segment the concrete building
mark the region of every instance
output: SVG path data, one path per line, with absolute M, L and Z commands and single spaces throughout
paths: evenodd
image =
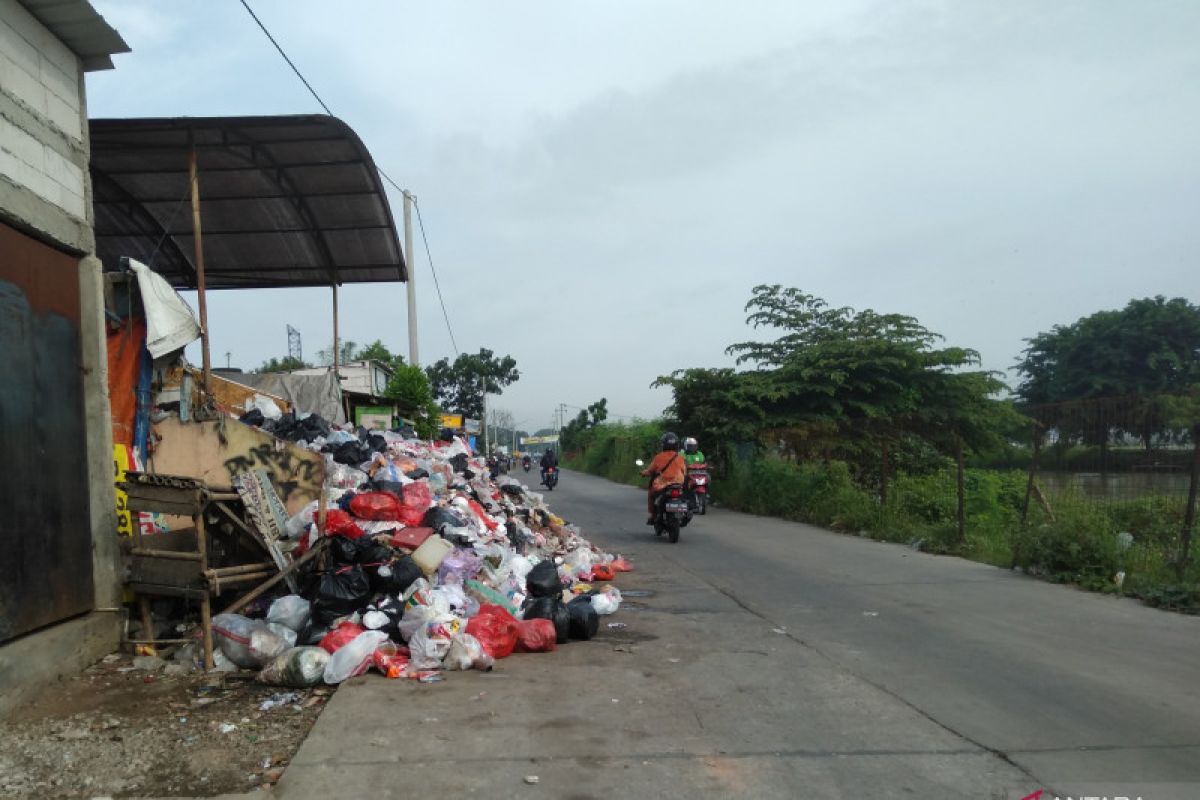
M 120 630 L 121 581 L 117 542 L 101 265 L 95 255 L 84 73 L 112 67 L 111 55 L 130 50 L 122 39 L 85 0 L 0 0 L 0 457 L 5 465 L 0 483 L 0 715 L 19 704 L 44 683 L 75 672 L 118 646 Z

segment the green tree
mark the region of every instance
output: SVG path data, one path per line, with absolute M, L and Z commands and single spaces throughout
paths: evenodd
M 258 370 L 261 373 L 272 373 L 287 372 L 298 369 L 311 368 L 312 365 L 299 359 L 289 356 L 281 358 L 272 358 L 262 363 Z
M 339 363 L 344 364 L 359 359 L 359 345 L 355 342 L 351 340 L 341 340 L 338 345 Z M 332 344 L 328 347 L 317 351 L 316 357 L 319 364 L 323 366 L 331 366 L 333 363 L 333 347 Z
M 490 349 L 482 348 L 477 354 L 460 354 L 452 363 L 445 357 L 428 367 L 426 371 L 435 397 L 447 408 L 463 414 L 469 418 L 482 419 L 484 407 L 483 398 L 485 386 L 487 393 L 499 395 L 503 389 L 520 378 L 515 359 L 510 356 L 497 357 Z
M 393 373 L 384 393 L 386 397 L 394 399 L 402 412 L 415 418 L 417 434 L 424 438 L 434 438 L 440 422 L 440 409 L 435 400 L 428 376 L 418 365 L 401 364 L 393 368 Z
M 393 354 L 381 340 L 377 340 L 354 352 L 354 360 L 374 360 L 382 363 L 394 371 L 398 369 L 407 362 L 401 354 Z
M 560 436 L 560 446 L 564 451 L 576 449 L 582 444 L 581 438 L 583 433 L 604 421 L 608 415 L 606 398 L 602 398 L 598 401 L 591 404 L 563 427 Z

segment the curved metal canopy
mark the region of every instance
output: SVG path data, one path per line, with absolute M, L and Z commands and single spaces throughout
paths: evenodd
M 107 269 L 116 270 L 122 255 L 146 263 L 178 288 L 196 288 L 188 163 L 193 146 L 197 155 L 205 281 L 207 289 L 324 286 L 335 284 L 407 280 L 407 273 L 391 210 L 375 164 L 362 141 L 343 121 L 329 115 L 294 116 L 118 119 L 90 119 L 91 161 L 97 252 Z

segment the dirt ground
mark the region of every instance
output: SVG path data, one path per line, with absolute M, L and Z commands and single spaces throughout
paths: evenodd
M 276 782 L 318 717 L 333 689 L 291 690 L 265 686 L 238 674 L 186 672 L 184 666 L 154 659 L 133 662 L 130 657 L 113 654 L 74 678 L 57 684 L 0 723 L 0 798 L 57 798 L 203 796 L 245 791 Z M 275 697 L 273 709 L 262 706 Z

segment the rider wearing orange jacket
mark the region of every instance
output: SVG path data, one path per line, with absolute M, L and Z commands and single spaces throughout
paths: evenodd
M 679 440 L 675 433 L 667 432 L 660 438 L 661 451 L 640 474 L 645 477 L 652 477 L 647 496 L 648 514 L 647 524 L 652 525 L 654 521 L 656 499 L 659 494 L 670 485 L 683 483 L 686 473 L 686 465 L 684 457 L 679 453 Z

